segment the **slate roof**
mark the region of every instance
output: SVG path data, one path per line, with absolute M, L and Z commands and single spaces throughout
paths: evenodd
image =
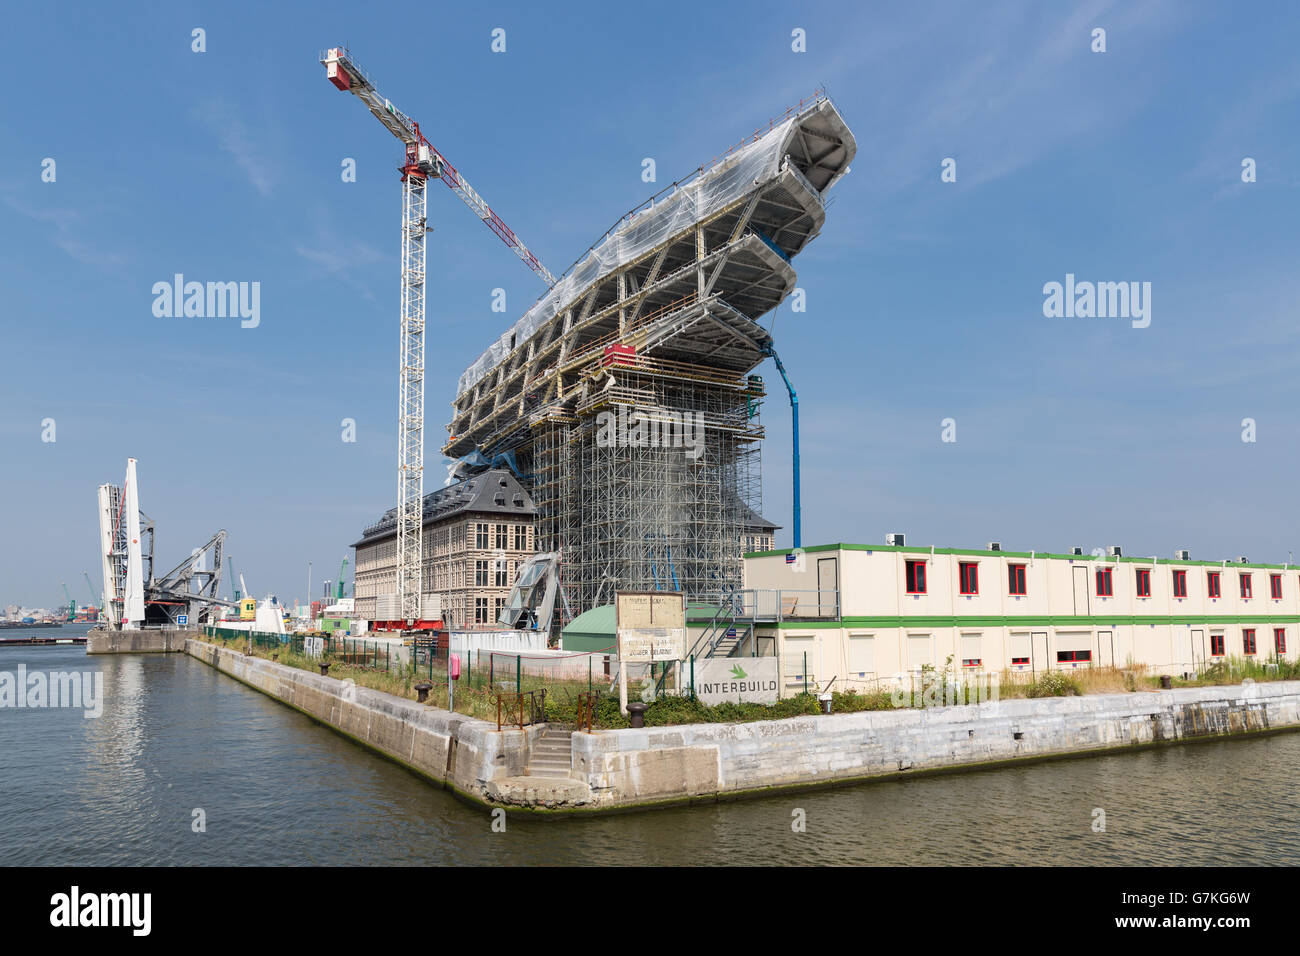
M 426 525 L 463 513 L 533 518 L 537 509 L 531 497 L 508 469 L 493 469 L 465 479 L 425 495 L 423 502 L 423 518 Z M 365 529 L 361 539 L 351 547 L 396 535 L 396 507 L 390 509 L 375 523 Z

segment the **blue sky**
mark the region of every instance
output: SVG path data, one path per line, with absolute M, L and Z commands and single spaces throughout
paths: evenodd
M 157 521 L 159 561 L 169 566 L 221 526 L 252 591 L 304 598 L 309 560 L 317 593 L 364 526 L 394 502 L 400 146 L 353 98 L 333 90 L 316 55 L 342 42 L 554 273 L 565 268 L 621 214 L 825 83 L 858 138 L 858 158 L 834 195 L 824 232 L 795 260 L 808 311 L 774 313 L 777 345 L 799 390 L 803 424 L 804 542 L 877 541 L 896 529 L 925 544 L 1055 550 L 1121 544 L 1126 553 L 1285 560 L 1300 540 L 1289 517 L 1300 452 L 1294 384 L 1298 336 L 1297 212 L 1300 208 L 1300 13 L 1293 6 L 1180 3 L 846 4 L 500 4 L 459 12 L 431 4 L 28 4 L 8 9 L 0 171 L 0 603 L 56 604 L 64 580 L 82 603 L 85 569 L 99 587 L 94 491 L 138 458 L 143 508 Z M 441 484 L 440 447 L 457 376 L 543 290 L 540 282 L 445 189 L 430 186 L 427 488 Z M 1065 278 L 1152 283 L 1151 324 L 1043 317 L 1043 284 Z M 261 321 L 155 318 L 151 287 L 180 271 L 190 280 L 261 282 Z M 765 405 L 764 512 L 790 532 L 789 415 L 776 390 Z M 655 158 L 660 182 L 641 182 L 642 158 Z M 956 419 L 956 443 L 940 442 L 942 418 Z M 940 182 L 943 158 L 957 160 L 957 182 Z M 357 442 L 341 442 L 341 419 L 356 419 Z M 495 287 L 507 290 L 507 314 L 490 311 Z M 343 158 L 356 159 L 357 182 L 340 181 Z M 1241 182 L 1242 158 L 1256 160 L 1257 182 Z M 506 29 L 506 53 L 489 49 L 495 27 Z M 193 28 L 206 30 L 206 53 L 191 52 Z M 1242 419 L 1256 419 L 1257 441 L 1242 442 Z M 807 52 L 791 51 L 793 29 L 806 30 Z M 56 182 L 41 182 L 44 158 L 56 160 Z M 1106 29 L 1106 53 L 1091 52 L 1096 27 Z M 56 420 L 56 442 L 41 441 L 44 418 Z

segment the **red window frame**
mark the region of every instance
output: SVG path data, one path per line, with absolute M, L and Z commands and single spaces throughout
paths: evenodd
M 982 666 L 982 659 L 963 659 L 962 664 L 963 667 L 978 667 Z
M 1252 628 L 1242 628 L 1243 655 L 1255 655 L 1257 651 L 1256 633 L 1256 629 Z
M 1026 564 L 1008 564 L 1008 594 L 1014 596 L 1023 596 L 1027 594 L 1027 579 Z
M 1057 663 L 1070 662 L 1091 662 L 1091 650 L 1081 650 L 1073 651 L 1061 650 L 1057 652 Z
M 1096 596 L 1113 596 L 1113 590 L 1112 569 L 1108 567 L 1104 568 L 1098 568 L 1096 571 Z
M 1281 574 L 1274 573 L 1270 575 L 1270 592 L 1271 598 L 1280 600 L 1282 597 L 1282 578 Z
M 1252 588 L 1251 573 L 1243 572 L 1239 572 L 1239 586 L 1241 599 L 1248 600 L 1252 598 Z
M 1186 570 L 1175 569 L 1173 572 L 1172 585 L 1173 583 L 1173 596 L 1176 598 L 1187 598 L 1187 574 Z
M 1210 652 L 1211 656 L 1224 656 L 1225 650 L 1224 644 L 1225 639 L 1223 634 L 1216 634 L 1212 633 L 1210 636 Z
M 1275 652 L 1279 655 L 1284 655 L 1286 652 L 1286 628 L 1274 628 L 1274 632 Z
M 1221 589 L 1220 572 L 1215 571 L 1207 572 L 1207 596 L 1210 598 L 1221 598 Z
M 1151 592 L 1150 569 L 1142 568 L 1137 568 L 1135 572 L 1136 593 L 1138 597 L 1151 597 Z
M 905 573 L 910 582 L 905 579 L 905 585 L 908 594 L 927 594 L 926 586 L 925 559 L 905 560 Z
M 1011 665 L 1028 665 L 1030 661 L 1029 657 L 1011 657 Z
M 978 562 L 959 562 L 959 589 L 961 595 L 978 595 Z

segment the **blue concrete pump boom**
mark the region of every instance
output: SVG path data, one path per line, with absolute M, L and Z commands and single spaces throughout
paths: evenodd
M 799 410 L 797 393 L 789 378 L 785 368 L 774 348 L 769 344 L 763 348 L 763 354 L 772 358 L 787 387 L 792 413 L 792 447 L 793 481 L 793 548 L 801 547 L 800 455 L 799 446 Z

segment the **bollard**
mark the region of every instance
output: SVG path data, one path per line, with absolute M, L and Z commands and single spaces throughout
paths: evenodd
M 279 652 L 274 652 L 272 655 L 272 660 L 274 661 L 278 661 Z
M 1172 678 L 1168 675 L 1161 675 L 1160 680 L 1160 685 L 1161 689 L 1172 689 Z
M 320 671 L 321 676 L 327 676 L 330 663 L 326 662 L 319 663 Z
M 819 695 L 818 699 L 821 707 L 821 712 L 824 714 L 830 714 L 832 711 L 832 695 L 829 693 L 824 693 Z
M 421 682 L 414 685 L 417 692 L 417 703 L 424 703 L 428 699 L 429 693 L 433 685 L 429 682 Z
M 644 713 L 647 708 L 647 704 L 640 702 L 634 702 L 627 705 L 630 719 L 630 726 L 633 728 L 642 728 L 645 726 L 644 721 Z

